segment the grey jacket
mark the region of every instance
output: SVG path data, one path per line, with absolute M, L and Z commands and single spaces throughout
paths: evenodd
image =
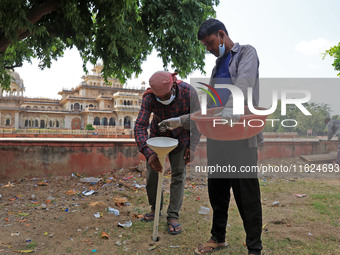
M 328 140 L 330 140 L 334 135 L 338 136 L 339 141 L 340 139 L 340 120 L 338 119 L 334 120 L 331 120 L 327 125 L 328 136 Z
M 253 87 L 253 93 L 252 98 L 254 106 L 258 106 L 259 100 L 259 60 L 255 48 L 249 45 L 241 45 L 236 42 L 231 50 L 231 58 L 228 66 L 231 78 L 231 83 L 241 89 L 243 93 L 245 101 L 245 105 L 247 105 L 247 101 L 248 87 Z M 248 143 L 249 147 L 257 147 L 257 145 L 263 143 L 263 137 L 262 132 L 256 136 L 252 137 L 248 139 Z M 217 71 L 217 66 L 221 58 L 216 59 L 216 64 L 212 71 L 210 82 L 211 87 L 215 87 L 214 77 Z M 183 124 L 184 128 L 189 129 L 190 124 L 190 116 L 188 115 L 181 116 L 182 126 Z M 233 103 L 233 99 L 231 94 L 225 106 L 232 107 Z M 208 96 L 208 105 L 212 104 L 212 99 Z
M 247 101 L 248 89 L 249 87 L 253 88 L 252 100 L 254 106 L 258 106 L 259 100 L 259 60 L 255 48 L 250 45 L 241 45 L 236 42 L 231 50 L 231 57 L 228 68 L 230 73 L 231 79 L 232 84 L 236 86 L 242 90 L 244 97 L 245 101 L 245 105 L 247 105 Z M 263 136 L 261 132 L 259 135 L 249 138 L 248 141 L 249 147 L 257 147 L 258 144 L 263 143 Z M 213 78 L 216 74 L 218 65 L 220 58 L 216 59 L 216 64 L 213 69 L 210 81 L 210 85 L 214 87 L 215 83 Z M 233 107 L 233 99 L 231 94 L 225 106 L 229 107 Z M 209 100 L 211 98 L 208 98 L 208 104 L 210 103 Z

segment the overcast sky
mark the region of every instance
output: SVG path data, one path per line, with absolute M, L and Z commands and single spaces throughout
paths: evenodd
M 260 78 L 337 78 L 337 72 L 333 69 L 331 57 L 322 58 L 322 53 L 326 50 L 340 42 L 340 35 L 339 31 L 340 23 L 340 1 L 334 0 L 241 0 L 235 1 L 223 0 L 216 9 L 218 19 L 224 23 L 232 40 L 241 44 L 250 44 L 256 48 L 260 61 Z M 33 61 L 33 64 L 24 63 L 23 67 L 15 69 L 23 79 L 26 89 L 24 96 L 37 97 L 59 98 L 57 93 L 64 88 L 69 89 L 78 85 L 83 74 L 81 57 L 75 48 L 70 51 L 66 51 L 64 57 L 53 63 L 51 69 L 39 70 L 37 61 Z M 162 62 L 154 52 L 143 65 L 143 72 L 138 78 L 127 81 L 127 86 L 136 87 L 140 85 L 142 81 L 147 81 L 154 72 L 162 69 Z M 323 97 L 321 92 L 329 94 L 325 102 L 333 105 L 333 112 L 340 114 L 340 109 L 332 103 L 339 100 L 334 95 L 339 95 L 340 91 L 340 87 L 332 87 L 332 91 L 322 88 L 319 97 Z M 206 54 L 206 70 L 208 78 L 216 60 L 212 54 Z M 186 78 L 187 82 L 191 77 L 204 77 L 197 71 Z

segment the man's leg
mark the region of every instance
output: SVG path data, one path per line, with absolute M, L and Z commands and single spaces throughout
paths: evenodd
M 254 254 L 260 254 L 262 247 L 261 241 L 262 221 L 262 212 L 260 196 L 260 190 L 257 173 L 241 173 L 243 174 L 242 178 L 231 179 L 231 184 L 236 202 L 241 216 L 246 234 L 246 242 L 249 253 Z M 235 153 L 234 157 L 234 164 L 239 170 L 241 166 L 257 166 L 257 147 L 249 148 L 247 144 L 240 142 L 234 146 Z
M 170 201 L 167 212 L 168 215 L 167 218 L 178 219 L 179 217 L 179 211 L 182 205 L 185 184 L 186 174 L 186 166 L 184 156 L 185 149 L 184 148 L 179 151 L 175 153 L 170 153 L 169 156 L 171 167 L 171 174 L 170 197 Z
M 210 203 L 212 207 L 213 211 L 213 219 L 211 232 L 212 236 L 211 239 L 218 243 L 224 243 L 226 234 L 226 228 L 228 216 L 228 211 L 230 199 L 230 184 L 229 179 L 213 178 L 208 178 L 208 190 Z
M 246 244 L 248 249 L 250 253 L 256 254 L 260 254 L 262 247 L 261 237 L 262 225 L 262 211 L 260 197 L 260 191 L 258 179 L 256 178 L 245 179 L 241 178 L 242 179 L 232 179 L 232 186 L 234 195 L 243 223 L 246 234 Z
M 150 215 L 153 215 L 155 208 L 157 192 L 158 180 L 158 172 L 157 172 L 151 168 L 149 164 L 146 162 L 147 169 L 146 184 L 146 189 L 149 203 L 151 206 L 151 211 Z M 160 210 L 162 210 L 163 200 L 163 192 L 162 190 L 161 202 L 160 206 Z

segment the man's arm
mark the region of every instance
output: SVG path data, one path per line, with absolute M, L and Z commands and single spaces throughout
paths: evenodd
M 233 84 L 242 90 L 244 96 L 245 104 L 247 103 L 248 89 L 250 87 L 254 88 L 257 83 L 258 75 L 259 62 L 258 58 L 257 53 L 254 47 L 250 46 L 245 46 L 240 54 L 237 58 L 238 63 L 237 68 L 237 76 L 236 80 L 234 80 Z M 259 96 L 257 92 L 253 90 L 254 105 L 258 105 Z M 231 94 L 225 107 L 233 107 L 233 99 Z
M 134 130 L 135 139 L 139 150 L 148 160 L 151 155 L 156 154 L 156 153 L 147 146 L 146 141 L 148 138 L 148 132 L 147 130 L 149 126 L 149 121 L 152 110 L 151 107 L 151 103 L 150 96 L 144 96 L 142 102 L 141 109 L 136 120 L 136 122 Z

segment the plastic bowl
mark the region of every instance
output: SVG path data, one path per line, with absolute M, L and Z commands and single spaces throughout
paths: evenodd
M 191 115 L 191 120 L 194 120 L 199 131 L 202 134 L 208 138 L 216 140 L 222 140 L 226 141 L 239 140 L 246 139 L 254 136 L 260 133 L 264 128 L 266 124 L 266 119 L 269 115 L 257 115 L 253 114 L 249 111 L 248 107 L 245 107 L 245 114 L 241 116 L 239 121 L 235 125 L 235 121 L 232 126 L 220 117 L 214 117 L 215 114 L 221 112 L 224 107 L 218 107 L 214 108 L 208 109 L 206 115 L 202 115 L 200 110 L 196 112 Z M 256 109 L 261 110 L 265 110 L 265 108 L 255 107 Z M 215 128 L 214 125 L 214 119 L 215 121 Z

